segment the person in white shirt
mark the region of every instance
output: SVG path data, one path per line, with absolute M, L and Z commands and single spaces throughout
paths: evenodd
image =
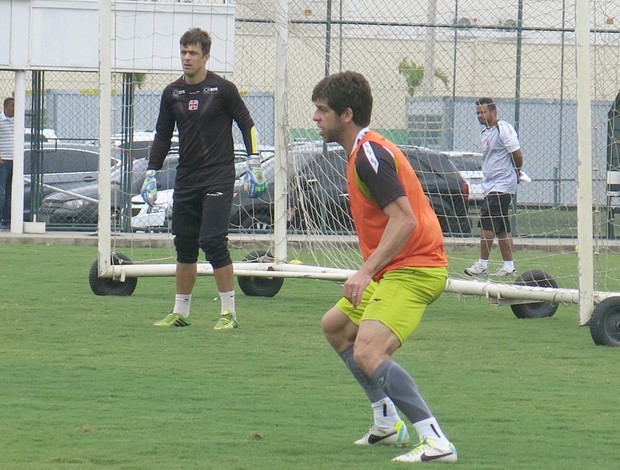
M 0 115 L 0 229 L 7 229 L 10 225 L 11 199 L 11 191 L 13 171 L 13 164 L 14 152 L 13 148 L 14 134 L 14 99 L 8 96 L 3 103 L 3 111 Z
M 509 215 L 509 210 L 513 196 L 516 192 L 523 163 L 523 156 L 517 134 L 513 126 L 505 121 L 498 119 L 496 105 L 492 98 L 485 97 L 476 100 L 476 113 L 479 121 L 483 126 L 480 136 L 483 154 L 482 161 L 484 201 L 481 206 L 479 225 L 481 229 L 480 250 L 480 259 L 464 271 L 468 276 L 482 276 L 488 274 L 488 266 L 489 256 L 496 236 L 503 261 L 503 265 L 495 275 L 502 276 L 510 276 L 517 275 L 512 250 L 512 236 Z

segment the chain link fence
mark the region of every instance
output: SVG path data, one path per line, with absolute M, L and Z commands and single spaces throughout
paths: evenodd
M 479 151 L 479 126 L 475 114 L 474 99 L 490 95 L 498 102 L 499 116 L 516 126 L 525 156 L 525 169 L 534 181 L 519 188 L 515 225 L 520 236 L 574 236 L 575 220 L 577 157 L 574 2 L 500 0 L 490 9 L 483 1 L 332 1 L 277 1 L 241 0 L 235 4 L 235 44 L 233 73 L 225 74 L 242 90 L 257 124 L 261 143 L 265 148 L 275 145 L 276 79 L 286 83 L 286 133 L 290 143 L 319 139 L 311 118 L 313 107 L 310 98 L 313 87 L 324 75 L 344 70 L 358 70 L 369 79 L 375 99 L 372 126 L 398 144 L 423 146 L 440 151 L 475 152 Z M 80 144 L 84 169 L 89 152 L 98 153 L 98 77 L 95 72 L 47 71 L 27 72 L 27 130 L 33 158 L 26 158 L 25 172 L 33 181 L 33 197 L 27 197 L 25 221 L 37 214 L 47 220 L 50 229 L 91 228 L 96 221 L 96 190 L 82 191 L 76 181 L 63 181 L 70 168 L 51 161 L 70 161 L 69 146 Z M 620 6 L 610 0 L 596 2 L 590 17 L 592 62 L 594 199 L 601 211 L 599 231 L 614 237 L 616 203 L 607 181 L 608 161 L 614 154 L 620 132 L 614 121 L 619 87 L 618 68 L 620 49 Z M 131 230 L 131 222 L 121 220 L 131 214 L 131 197 L 141 185 L 141 167 L 133 168 L 134 162 L 148 153 L 162 89 L 180 74 L 180 66 L 168 73 L 115 73 L 112 99 L 114 144 L 113 169 L 118 185 L 111 212 L 121 230 Z M 276 76 L 281 26 L 286 25 L 286 77 Z M 0 96 L 11 96 L 15 76 L 14 71 L 0 70 Z M 71 194 L 57 193 L 56 188 L 85 194 L 74 203 Z M 54 215 L 53 204 L 75 210 Z M 66 153 L 53 158 L 46 153 L 66 147 Z M 136 2 L 142 7 L 174 2 Z M 264 223 L 249 226 L 266 228 Z

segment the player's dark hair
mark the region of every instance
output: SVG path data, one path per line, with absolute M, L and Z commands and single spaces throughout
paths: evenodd
M 353 122 L 358 125 L 364 127 L 369 126 L 372 112 L 373 100 L 370 85 L 366 79 L 362 74 L 351 71 L 346 71 L 328 76 L 322 79 L 314 88 L 312 95 L 312 101 L 324 100 L 330 108 L 340 115 L 349 107 L 353 113 Z
M 204 55 L 209 54 L 210 52 L 212 41 L 209 33 L 199 28 L 192 28 L 187 31 L 181 36 L 180 41 L 181 46 L 199 45 Z
M 476 106 L 478 106 L 487 105 L 489 109 L 496 109 L 496 105 L 493 99 L 489 97 L 483 97 L 476 100 Z
M 14 102 L 14 98 L 12 97 L 6 97 L 3 102 L 3 106 L 5 107 L 7 106 L 9 102 Z

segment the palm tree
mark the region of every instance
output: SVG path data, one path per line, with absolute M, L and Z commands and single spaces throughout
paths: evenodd
M 403 58 L 399 65 L 399 72 L 405 76 L 407 83 L 408 92 L 410 96 L 413 96 L 416 90 L 422 83 L 424 79 L 425 71 L 424 66 L 416 64 L 416 63 L 405 58 Z M 434 76 L 442 81 L 445 87 L 448 88 L 449 79 L 446 73 L 440 70 L 436 69 L 434 71 Z

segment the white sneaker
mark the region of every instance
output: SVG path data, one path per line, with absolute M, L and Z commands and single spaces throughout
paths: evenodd
M 386 428 L 373 425 L 370 429 L 361 439 L 357 440 L 354 444 L 359 446 L 382 445 L 388 445 L 396 447 L 405 447 L 410 440 L 410 436 L 406 426 L 403 420 L 400 420 L 393 428 Z
M 517 274 L 516 268 L 511 271 L 508 270 L 504 267 L 503 267 L 495 274 L 498 276 L 506 277 L 507 276 L 513 276 Z
M 392 459 L 394 461 L 410 463 L 423 462 L 439 462 L 454 463 L 458 459 L 456 450 L 451 443 L 447 449 L 443 449 L 436 446 L 432 440 L 423 440 L 409 452 Z
M 479 276 L 486 275 L 488 274 L 488 270 L 486 266 L 484 266 L 481 262 L 477 261 L 470 267 L 465 269 L 464 272 L 466 275 L 473 276 Z

